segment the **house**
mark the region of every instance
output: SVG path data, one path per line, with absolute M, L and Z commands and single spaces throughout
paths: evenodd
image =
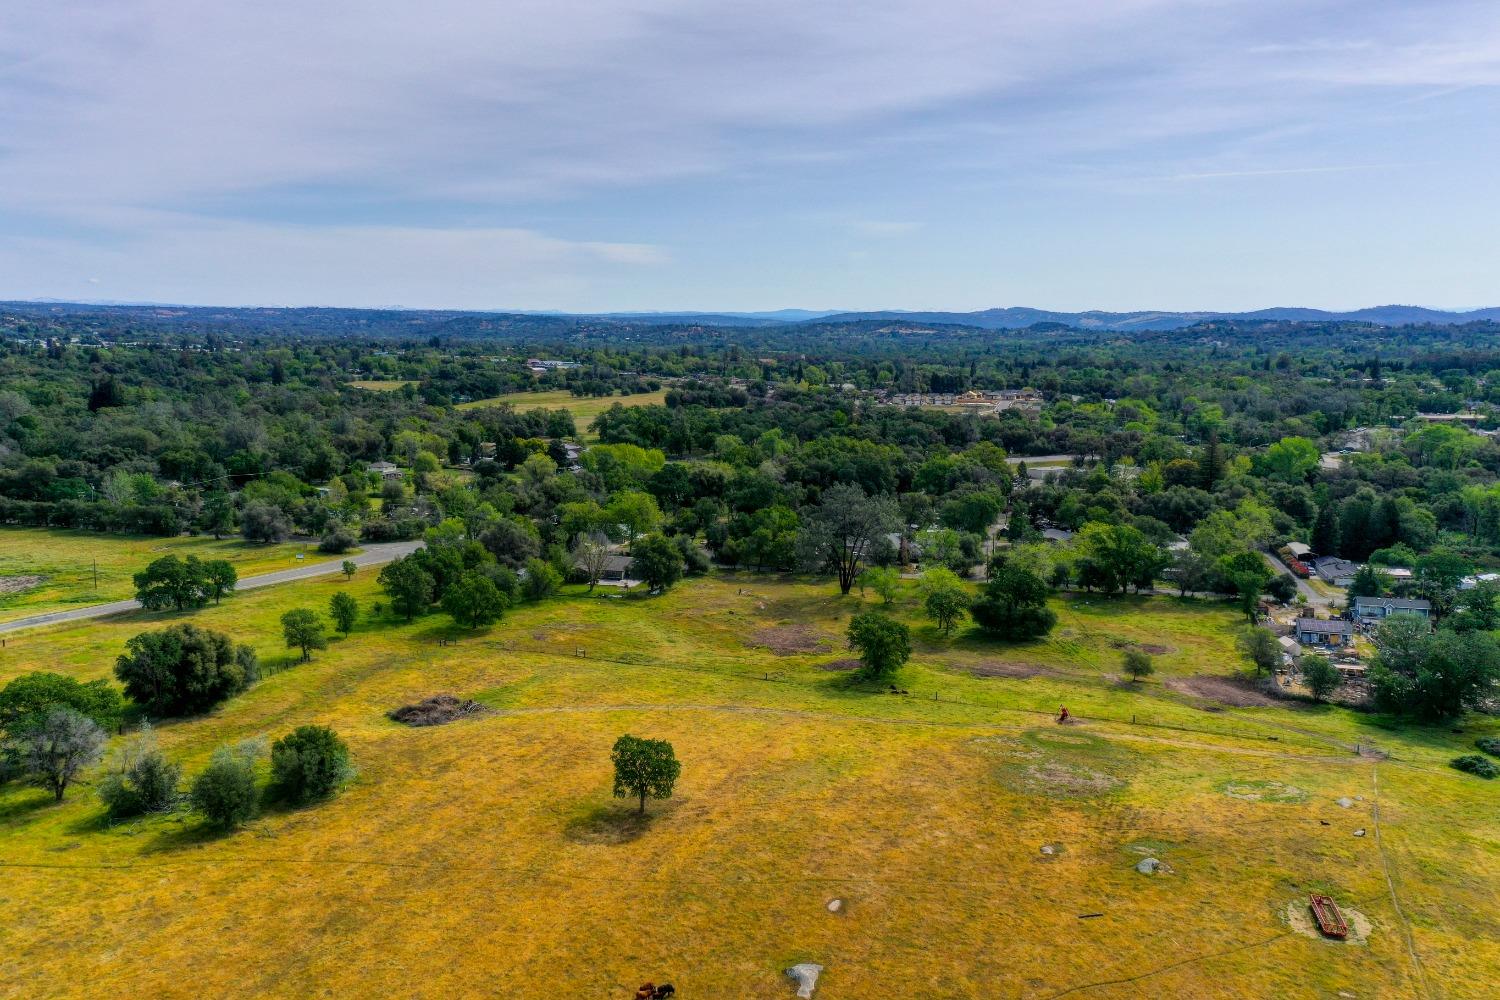
M 1074 532 L 1065 529 L 1053 528 L 1048 527 L 1042 531 L 1042 537 L 1046 542 L 1055 543 L 1068 543 L 1074 536 Z
M 494 460 L 497 455 L 497 442 L 490 441 L 486 442 L 480 442 L 478 446 L 478 455 L 480 460 Z
M 1299 643 L 1306 646 L 1343 647 L 1352 644 L 1354 629 L 1353 622 L 1342 619 L 1297 618 L 1294 627 L 1294 633 Z
M 1300 657 L 1303 651 L 1301 646 L 1292 636 L 1282 636 L 1277 640 L 1283 651 L 1283 659 L 1285 663 L 1291 663 Z
M 1324 557 L 1315 561 L 1313 565 L 1314 572 L 1325 582 L 1340 587 L 1346 587 L 1352 584 L 1354 576 L 1359 571 L 1360 565 L 1351 561 L 1336 557 Z
M 369 463 L 368 470 L 378 474 L 383 481 L 398 480 L 403 479 L 403 471 L 392 463 L 384 461 Z
M 606 559 L 603 571 L 600 576 L 600 582 L 619 583 L 628 583 L 631 579 L 630 574 L 633 568 L 633 561 L 629 556 L 619 555 L 611 555 Z
M 1311 547 L 1304 543 L 1292 541 L 1287 543 L 1284 547 L 1293 559 L 1305 560 L 1313 554 Z
M 1428 600 L 1422 599 L 1392 598 L 1359 596 L 1353 599 L 1353 608 L 1356 618 L 1365 621 L 1381 620 L 1392 614 L 1416 614 L 1424 618 L 1431 617 L 1431 605 Z

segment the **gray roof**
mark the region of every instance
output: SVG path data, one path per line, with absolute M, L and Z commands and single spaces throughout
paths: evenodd
M 1360 568 L 1358 563 L 1337 557 L 1324 557 L 1315 561 L 1314 566 L 1319 572 L 1326 570 L 1330 572 L 1347 571 L 1352 574 Z
M 605 560 L 605 572 L 628 572 L 633 564 L 632 557 L 621 555 L 611 555 Z
M 1396 598 L 1360 596 L 1354 599 L 1355 606 L 1363 606 L 1382 607 L 1392 611 L 1423 610 L 1431 610 L 1431 604 L 1429 600 L 1423 599 Z
M 1326 634 L 1353 634 L 1353 624 L 1347 620 L 1339 619 L 1315 619 L 1301 618 L 1296 621 L 1296 632 L 1301 633 Z

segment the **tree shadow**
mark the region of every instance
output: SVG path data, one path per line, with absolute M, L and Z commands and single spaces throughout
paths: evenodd
M 656 822 L 669 816 L 679 807 L 680 799 L 675 798 L 661 802 L 648 803 L 647 812 L 642 815 L 634 802 L 624 800 L 588 806 L 567 821 L 563 830 L 564 837 L 575 844 L 615 845 L 633 842 L 646 834 Z
M 0 824 L 22 819 L 56 804 L 53 794 L 42 788 L 31 788 L 28 795 L 25 791 L 13 795 L 9 795 L 0 801 Z

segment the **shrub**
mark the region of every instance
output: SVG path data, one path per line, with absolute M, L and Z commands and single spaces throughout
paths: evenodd
M 60 803 L 68 786 L 83 768 L 93 765 L 100 759 L 107 736 L 93 720 L 70 707 L 53 706 L 34 724 L 27 728 L 19 740 L 21 765 L 24 772 L 34 783 L 51 791 Z
M 181 771 L 178 766 L 168 761 L 155 746 L 154 736 L 148 726 L 143 726 L 141 732 L 121 753 L 117 767 L 109 771 L 100 782 L 98 793 L 112 817 L 119 818 L 167 810 L 176 802 Z
M 877 612 L 866 612 L 852 616 L 847 632 L 849 648 L 859 650 L 862 666 L 860 675 L 863 679 L 878 680 L 889 676 L 902 666 L 911 655 L 909 631 L 906 625 Z
M 525 575 L 521 581 L 522 593 L 527 601 L 539 601 L 555 595 L 562 584 L 562 575 L 557 569 L 544 559 L 533 558 L 526 560 Z
M 1500 768 L 1483 756 L 1476 754 L 1459 756 L 1450 762 L 1450 766 L 1458 770 L 1486 779 L 1492 779 L 1500 774 Z
M 245 822 L 255 814 L 257 802 L 255 783 L 254 764 L 259 750 L 252 744 L 243 744 L 238 747 L 221 747 L 214 754 L 209 764 L 193 783 L 191 799 L 194 810 L 202 814 L 209 823 L 224 828 L 233 828 Z
M 1302 659 L 1300 666 L 1303 680 L 1315 700 L 1322 701 L 1335 691 L 1342 684 L 1342 676 L 1326 657 L 1316 654 L 1306 654 Z
M 286 647 L 300 649 L 302 662 L 309 661 L 312 649 L 326 649 L 328 644 L 322 620 L 311 609 L 292 609 L 281 616 L 281 621 L 284 640 Z
M 339 591 L 333 595 L 330 601 L 330 615 L 338 630 L 345 635 L 349 634 L 357 621 L 359 609 L 358 603 L 351 595 L 344 591 Z
M 318 552 L 329 554 L 343 554 L 356 545 L 356 537 L 345 525 L 335 523 L 329 525 L 320 538 Z
M 277 794 L 288 801 L 299 804 L 328 796 L 338 789 L 352 774 L 347 744 L 328 727 L 310 725 L 300 727 L 274 743 L 271 752 L 272 786 Z
M 1129 675 L 1134 682 L 1154 673 L 1154 666 L 1151 656 L 1142 650 L 1134 649 L 1126 649 L 1122 656 L 1122 667 L 1125 673 Z
M 153 632 L 142 633 L 127 641 L 127 652 L 117 659 L 115 671 L 128 696 L 154 715 L 173 716 L 204 711 L 243 689 L 256 679 L 258 671 L 253 651 L 245 646 L 236 646 L 227 635 L 184 623 Z
M 1483 752 L 1493 756 L 1500 757 L 1500 738 L 1488 737 L 1477 739 L 1475 745 Z

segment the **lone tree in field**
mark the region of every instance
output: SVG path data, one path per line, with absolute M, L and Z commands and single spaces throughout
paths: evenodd
M 94 721 L 76 710 L 68 707 L 53 707 L 34 725 L 25 730 L 20 738 L 22 767 L 27 776 L 35 783 L 51 791 L 60 803 L 68 786 L 81 770 L 100 761 L 107 736 Z
M 895 673 L 909 658 L 911 652 L 909 631 L 906 625 L 877 612 L 865 612 L 852 617 L 847 633 L 849 648 L 859 650 L 862 666 L 859 676 L 866 680 L 881 680 Z
M 348 635 L 358 620 L 359 604 L 351 595 L 344 591 L 339 591 L 333 595 L 330 601 L 330 616 L 339 632 Z
M 328 645 L 323 620 L 311 610 L 299 608 L 288 611 L 280 618 L 286 647 L 300 649 L 302 662 L 310 661 L 312 649 L 326 649 Z
M 508 606 L 508 600 L 490 578 L 476 570 L 465 573 L 447 589 L 442 598 L 442 607 L 459 625 L 473 629 L 489 625 L 498 620 Z
M 341 569 L 347 580 L 352 578 L 355 574 L 358 568 L 356 564 L 353 560 L 344 560 L 341 564 Z
M 923 574 L 921 588 L 925 595 L 924 606 L 927 615 L 939 626 L 945 637 L 950 636 L 957 623 L 964 617 L 970 605 L 968 592 L 956 574 L 946 568 L 938 567 Z
M 399 558 L 388 564 L 379 572 L 378 581 L 390 599 L 392 610 L 410 621 L 417 615 L 425 614 L 432 603 L 436 585 L 432 576 L 423 568 L 421 562 L 410 556 Z
M 223 746 L 216 750 L 208 766 L 196 777 L 191 790 L 192 807 L 211 824 L 226 829 L 239 826 L 255 814 L 258 799 L 255 783 L 254 763 L 264 744 L 244 743 L 236 747 Z
M 820 505 L 803 513 L 805 528 L 800 540 L 803 562 L 814 570 L 833 569 L 837 576 L 841 593 L 848 595 L 859 573 L 871 544 L 878 538 L 896 529 L 901 520 L 895 502 L 886 496 L 869 497 L 858 485 L 839 483 L 823 491 Z
M 1150 655 L 1140 649 L 1126 649 L 1122 656 L 1122 668 L 1126 674 L 1130 676 L 1133 682 L 1138 682 L 1143 678 L 1154 673 L 1154 665 Z
M 226 635 L 183 622 L 158 631 L 142 633 L 128 640 L 126 653 L 117 658 L 115 673 L 129 697 L 155 716 L 173 716 L 205 711 L 244 688 L 259 677 L 255 654 L 249 646 L 238 646 Z
M 1342 675 L 1332 664 L 1327 657 L 1316 654 L 1308 654 L 1303 656 L 1300 662 L 1300 669 L 1303 681 L 1316 701 L 1322 701 L 1338 689 L 1342 682 Z
M 203 563 L 205 590 L 213 599 L 215 604 L 221 603 L 222 598 L 233 593 L 238 581 L 237 573 L 232 564 L 226 560 L 213 560 Z
M 1276 636 L 1268 629 L 1260 627 L 1248 627 L 1241 632 L 1238 642 L 1239 649 L 1254 664 L 1257 674 L 1272 673 L 1281 662 L 1281 649 Z
M 349 751 L 344 741 L 328 727 L 309 725 L 300 727 L 274 743 L 271 751 L 272 790 L 290 803 L 300 804 L 329 796 L 352 776 Z
M 615 742 L 611 755 L 615 771 L 613 793 L 616 798 L 634 797 L 639 799 L 639 812 L 644 815 L 647 796 L 657 799 L 670 798 L 681 769 L 670 741 L 638 738 L 630 735 L 623 735 Z

